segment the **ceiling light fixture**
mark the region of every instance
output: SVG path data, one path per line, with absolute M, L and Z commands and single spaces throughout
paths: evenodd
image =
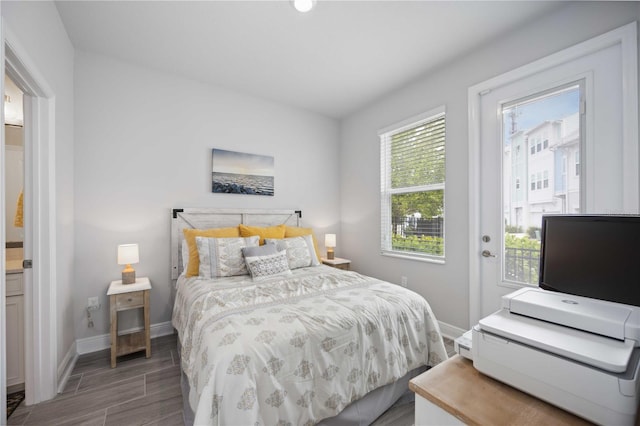
M 293 5 L 298 12 L 304 13 L 308 12 L 313 9 L 313 8 L 315 4 L 315 0 L 293 0 Z

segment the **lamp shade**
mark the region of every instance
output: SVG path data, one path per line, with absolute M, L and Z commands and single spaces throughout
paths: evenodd
M 325 247 L 336 247 L 336 234 L 325 234 Z
M 124 244 L 118 246 L 118 250 L 117 263 L 120 265 L 135 264 L 139 262 L 139 257 L 138 244 Z

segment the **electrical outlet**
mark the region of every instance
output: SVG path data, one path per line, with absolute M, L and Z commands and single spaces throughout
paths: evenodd
M 91 309 L 89 308 L 87 308 L 87 314 L 88 326 L 89 328 L 93 328 L 94 326 L 93 320 L 91 316 Z
M 89 297 L 88 300 L 88 309 L 93 310 L 98 310 L 100 307 L 99 299 L 96 295 L 96 297 Z
M 407 277 L 405 276 L 401 276 L 401 284 L 403 287 L 407 287 L 408 281 Z

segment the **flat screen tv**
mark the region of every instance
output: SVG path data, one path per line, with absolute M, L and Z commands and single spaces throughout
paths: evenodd
M 632 305 L 640 306 L 640 216 L 588 215 L 545 215 L 542 220 L 539 285 L 543 289 Z

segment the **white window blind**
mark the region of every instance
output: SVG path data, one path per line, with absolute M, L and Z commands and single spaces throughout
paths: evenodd
M 444 201 L 445 179 L 445 116 L 444 106 L 380 131 L 381 149 L 381 249 L 383 254 L 387 254 L 427 259 L 444 260 Z

